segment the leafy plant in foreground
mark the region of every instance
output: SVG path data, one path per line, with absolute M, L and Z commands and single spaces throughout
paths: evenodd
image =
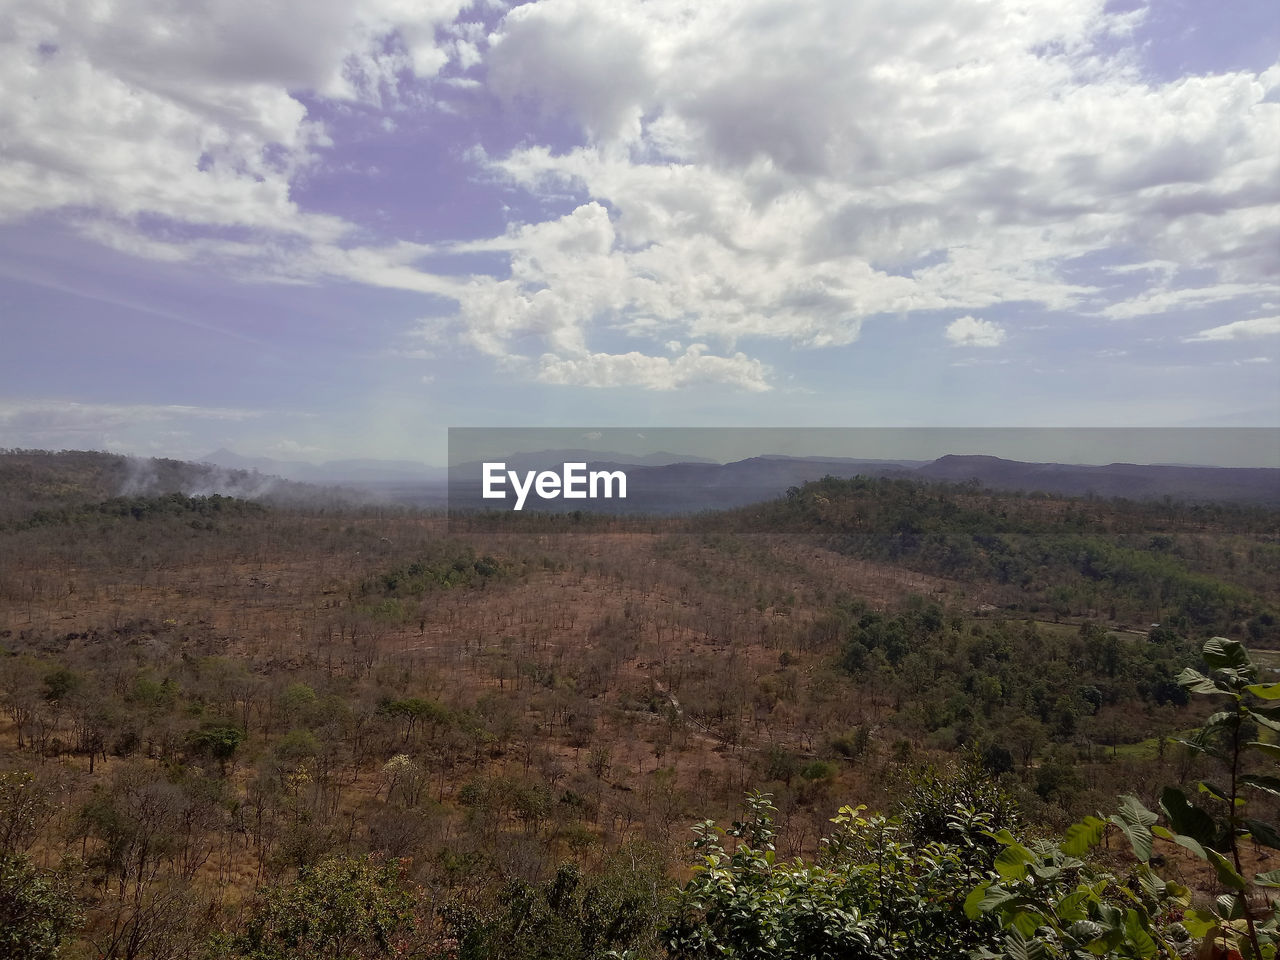
M 1249 815 L 1248 800 L 1259 793 L 1280 794 L 1280 777 L 1247 765 L 1254 758 L 1280 759 L 1280 745 L 1258 739 L 1259 728 L 1280 732 L 1280 690 L 1280 683 L 1259 684 L 1257 668 L 1240 642 L 1216 636 L 1205 644 L 1202 655 L 1210 674 L 1187 667 L 1178 680 L 1190 692 L 1226 700 L 1185 745 L 1220 762 L 1224 781 L 1203 780 L 1197 785 L 1208 806 L 1194 804 L 1184 791 L 1170 786 L 1163 790 L 1159 804 L 1168 826 L 1133 797 L 1125 797 L 1118 813 L 1105 820 L 1091 816 L 1068 830 L 1064 843 L 1024 847 L 1011 836 L 998 836 L 1005 847 L 995 864 L 1000 880 L 975 887 L 965 902 L 969 916 L 994 915 L 1007 932 L 999 950 L 984 949 L 977 954 L 983 958 L 1104 957 L 1143 958 L 1184 954 L 1192 936 L 1246 960 L 1274 960 L 1280 948 L 1280 903 L 1256 903 L 1250 888 L 1280 888 L 1280 869 L 1247 876 L 1241 854 L 1244 840 L 1280 850 L 1280 834 L 1275 825 Z M 1154 838 L 1175 842 L 1211 865 L 1224 892 L 1204 910 L 1187 910 L 1177 923 L 1178 908 L 1189 905 L 1189 890 L 1159 878 L 1150 866 Z M 1129 841 L 1138 864 L 1124 882 L 1096 873 L 1078 858 L 1115 828 Z
M 53 960 L 60 955 L 60 947 L 81 921 L 79 906 L 69 890 L 65 877 L 47 874 L 37 869 L 23 855 L 0 853 L 0 957 L 23 958 L 27 960 Z
M 916 844 L 896 819 L 862 816 L 862 808 L 844 807 L 833 821 L 837 829 L 823 841 L 824 852 L 818 863 L 778 862 L 773 846 L 772 806 L 767 795 L 755 793 L 748 798 L 749 815 L 723 830 L 709 820 L 695 827 L 702 862 L 682 895 L 680 916 L 666 933 L 669 955 L 687 960 L 717 956 L 739 960 L 889 960 L 959 956 L 996 936 L 996 924 L 987 917 L 968 918 L 960 907 L 963 893 L 988 874 L 991 852 L 985 837 L 993 825 L 990 814 L 967 808 L 955 808 L 948 820 L 949 841 Z M 725 849 L 725 837 L 738 841 L 732 853 Z
M 1161 879 L 1150 866 L 1151 827 L 1157 819 L 1131 797 L 1125 797 L 1119 812 L 1106 821 L 1093 816 L 1069 828 L 1063 843 L 1044 841 L 1023 845 L 1006 830 L 992 835 L 1004 847 L 994 863 L 996 878 L 974 888 L 965 901 L 965 913 L 974 919 L 987 914 L 998 919 L 1004 931 L 1001 938 L 979 948 L 972 956 L 986 960 L 1047 960 L 1051 958 L 1131 958 L 1178 957 L 1191 936 L 1177 918 L 1190 901 L 1188 889 Z M 1083 858 L 1114 825 L 1130 839 L 1141 860 L 1127 877 L 1119 878 L 1086 862 Z
M 1249 895 L 1252 887 L 1280 888 L 1280 869 L 1254 874 L 1250 879 L 1242 861 L 1242 842 L 1247 841 L 1280 850 L 1280 833 L 1275 824 L 1250 816 L 1249 800 L 1261 794 L 1280 795 L 1280 781 L 1273 762 L 1280 759 L 1280 745 L 1259 739 L 1259 730 L 1280 731 L 1280 683 L 1259 684 L 1257 668 L 1240 642 L 1216 636 L 1205 643 L 1202 655 L 1209 675 L 1187 667 L 1178 682 L 1191 693 L 1220 698 L 1223 708 L 1211 716 L 1186 746 L 1219 762 L 1225 780 L 1219 783 L 1203 779 L 1197 788 L 1208 804 L 1202 807 L 1192 802 L 1183 791 L 1169 786 L 1161 793 L 1160 806 L 1170 827 L 1153 826 L 1154 835 L 1181 845 L 1212 865 L 1225 893 L 1214 900 L 1208 910 L 1188 913 L 1187 925 L 1193 932 L 1219 940 L 1248 960 L 1276 957 L 1280 942 L 1280 904 L 1269 902 L 1260 907 Z M 1250 765 L 1257 759 L 1273 761 L 1264 768 Z

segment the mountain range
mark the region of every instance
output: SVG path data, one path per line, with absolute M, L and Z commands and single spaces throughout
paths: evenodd
M 503 459 L 509 469 L 521 471 L 558 469 L 564 462 L 585 462 L 590 469 L 626 470 L 633 492 L 625 503 L 592 504 L 593 509 L 674 513 L 741 506 L 783 495 L 787 489 L 824 476 L 849 477 L 860 475 L 975 484 L 997 490 L 1144 500 L 1166 498 L 1196 502 L 1218 501 L 1280 506 L 1280 469 L 1121 463 L 1098 465 L 1024 462 L 983 455 L 946 455 L 934 460 L 891 460 L 839 457 L 762 455 L 724 464 L 694 455 L 659 452 L 642 456 L 576 449 L 515 453 Z M 202 458 L 202 462 L 309 483 L 353 488 L 383 500 L 415 506 L 441 506 L 447 492 L 453 507 L 493 507 L 479 496 L 481 463 L 473 462 L 445 468 L 407 460 L 344 459 L 319 463 L 246 457 L 222 448 Z M 539 507 L 556 509 L 549 501 Z
M 529 455 L 513 455 L 505 461 L 508 469 L 519 471 L 557 469 L 563 462 L 586 461 L 589 470 L 625 470 L 630 488 L 626 502 L 591 500 L 590 510 L 620 513 L 681 513 L 743 506 L 783 495 L 788 488 L 827 476 L 847 478 L 859 475 L 924 481 L 971 482 L 986 489 L 1071 496 L 1146 500 L 1166 498 L 1192 502 L 1222 501 L 1280 507 L 1280 469 L 1129 464 L 1085 465 L 1022 462 L 981 455 L 947 455 L 931 461 L 859 459 L 765 455 L 728 463 L 682 461 L 655 465 L 630 463 L 610 455 L 580 451 L 547 451 Z M 451 467 L 449 497 L 451 509 L 492 509 L 496 502 L 480 498 L 481 463 L 472 462 Z M 527 509 L 585 509 L 583 502 L 532 500 Z

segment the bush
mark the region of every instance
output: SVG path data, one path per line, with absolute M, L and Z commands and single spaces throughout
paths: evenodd
M 1250 814 L 1249 800 L 1262 794 L 1280 795 L 1280 781 L 1273 769 L 1252 769 L 1249 759 L 1280 760 L 1280 745 L 1257 737 L 1280 732 L 1280 683 L 1259 684 L 1257 668 L 1238 641 L 1215 637 L 1204 645 L 1203 658 L 1210 672 L 1185 669 L 1178 681 L 1186 691 L 1224 701 L 1186 746 L 1218 762 L 1222 778 L 1199 783 L 1200 806 L 1178 789 L 1166 788 L 1160 797 L 1162 819 L 1130 795 L 1110 817 L 1091 816 L 1069 828 L 1061 841 L 1019 839 L 1015 806 L 983 770 L 980 757 L 944 775 L 928 768 L 915 775 L 900 818 L 862 817 L 860 809 L 841 808 L 818 862 L 776 862 L 771 804 L 766 794 L 751 795 L 748 816 L 722 831 L 709 820 L 695 828 L 700 861 L 681 897 L 676 919 L 665 935 L 670 954 L 683 960 L 728 956 L 740 960 L 840 960 L 972 957 L 980 960 L 1180 958 L 1195 952 L 1197 937 L 1212 955 L 1272 960 L 1280 953 L 1280 904 L 1256 896 L 1280 885 L 1280 869 L 1257 874 L 1244 869 L 1240 850 L 1246 841 L 1280 850 L 1280 829 Z M 1191 910 L 1189 889 L 1159 876 L 1152 865 L 1155 840 L 1182 846 L 1211 865 L 1222 893 L 1205 909 Z M 1122 835 L 1134 854 L 1129 866 L 1117 874 L 1088 860 L 1089 853 L 1112 834 Z M 1050 793 L 1063 788 L 1066 756 L 1045 762 L 1040 785 Z
M 47 875 L 33 867 L 25 857 L 20 855 L 0 855 L 0 957 L 28 960 L 52 960 L 58 956 L 63 941 L 80 922 L 75 900 L 58 877 Z
M 373 958 L 407 956 L 423 939 L 418 932 L 419 904 L 417 891 L 407 881 L 403 862 L 394 860 L 338 858 L 302 870 L 294 883 L 271 888 L 257 898 L 239 934 L 217 937 L 210 943 L 208 957 L 242 960 L 369 960 Z
M 457 950 L 449 955 L 454 960 L 605 960 L 649 956 L 665 914 L 668 893 L 657 855 L 641 846 L 629 846 L 618 852 L 601 875 L 585 879 L 574 864 L 561 865 L 552 881 L 540 885 L 519 881 L 510 884 L 499 903 L 486 911 L 456 903 L 445 910 L 445 926 Z
M 694 846 L 703 857 L 696 874 L 683 891 L 676 919 L 664 936 L 671 956 L 685 960 L 717 956 L 756 960 L 894 960 L 900 958 L 961 956 L 994 937 L 998 926 L 988 917 L 967 918 L 961 908 L 964 893 L 982 878 L 990 856 L 979 838 L 993 825 L 989 814 L 969 809 L 955 809 L 949 831 L 951 842 L 915 844 L 897 820 L 861 816 L 862 808 L 843 808 L 833 822 L 837 829 L 823 841 L 824 852 L 818 863 L 777 862 L 773 844 L 772 807 L 766 794 L 750 795 L 748 816 L 722 831 L 709 821 L 697 826 Z M 724 846 L 726 836 L 737 841 L 732 854 Z

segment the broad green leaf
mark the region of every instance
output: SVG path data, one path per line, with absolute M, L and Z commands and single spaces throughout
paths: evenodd
M 1251 833 L 1253 840 L 1274 850 L 1280 850 L 1280 832 L 1275 828 L 1275 824 L 1269 823 L 1263 820 L 1244 819 L 1244 827 Z
M 1207 694 L 1214 694 L 1223 692 L 1215 682 L 1198 671 L 1191 668 L 1185 668 L 1178 677 L 1178 684 L 1192 693 Z
M 1117 815 L 1110 817 L 1112 823 L 1118 826 L 1128 839 L 1134 854 L 1138 859 L 1144 862 L 1149 861 L 1152 850 L 1152 835 L 1149 828 L 1140 825 L 1127 823 Z
M 1061 899 L 1055 907 L 1056 914 L 1062 921 L 1081 921 L 1086 920 L 1088 915 L 1085 905 L 1090 899 L 1090 893 L 1086 891 L 1076 891 Z
M 1037 941 L 1030 940 L 1019 930 L 1015 928 L 1005 940 L 1005 951 L 1009 960 L 1042 960 L 1046 956 L 1043 944 Z
M 1119 814 L 1128 821 L 1149 827 L 1157 822 L 1157 814 L 1149 810 L 1135 797 L 1131 795 L 1126 795 L 1121 797 L 1122 802 L 1119 809 Z
M 1145 928 L 1140 915 L 1136 910 L 1131 909 L 1126 912 L 1124 928 L 1125 933 L 1135 953 L 1140 957 L 1145 959 L 1156 955 L 1157 947 L 1155 942 Z
M 995 869 L 1003 879 L 1010 880 L 1021 879 L 1025 877 L 1027 871 L 1026 867 L 1033 859 L 1031 852 L 1020 844 L 1014 843 L 1004 848 L 996 858 L 994 862 Z
M 1240 721 L 1240 715 L 1234 711 L 1219 711 L 1207 718 L 1201 726 L 1198 736 L 1202 737 L 1208 731 L 1223 727 L 1231 727 L 1237 725 Z
M 1064 841 L 1061 845 L 1061 850 L 1065 853 L 1072 856 L 1080 856 L 1099 843 L 1106 830 L 1106 822 L 1096 817 L 1086 816 L 1084 820 L 1067 828 Z
M 1146 863 L 1140 864 L 1137 872 L 1139 883 L 1144 893 L 1153 900 L 1159 900 L 1163 898 L 1167 887 L 1166 882 L 1155 873 Z
M 1211 842 L 1216 830 L 1212 817 L 1205 811 L 1191 804 L 1183 791 L 1173 787 L 1166 787 L 1161 794 L 1160 805 L 1175 833 L 1192 838 L 1202 844 Z
M 1258 712 L 1251 712 L 1250 715 L 1253 720 L 1261 726 L 1272 731 L 1280 732 L 1280 720 L 1270 717 Z
M 1003 846 L 1006 846 L 1017 843 L 1016 839 L 1006 827 L 994 832 L 990 831 L 984 831 L 985 834 L 995 840 Z
M 1213 637 L 1205 643 L 1202 653 L 1205 663 L 1214 669 L 1242 668 L 1249 665 L 1248 655 L 1240 641 L 1222 637 Z
M 1217 927 L 1217 918 L 1201 911 L 1192 909 L 1185 912 L 1182 921 L 1183 925 L 1194 938 L 1204 938 L 1209 932 Z
M 1222 788 L 1208 781 L 1201 781 L 1198 786 L 1200 791 L 1208 794 L 1225 803 L 1230 803 L 1230 798 L 1228 793 Z
M 1214 899 L 1215 914 L 1220 918 L 1231 920 L 1241 919 L 1244 914 L 1243 898 L 1235 894 L 1223 894 Z
M 1128 839 L 1137 858 L 1144 862 L 1150 859 L 1152 846 L 1152 833 L 1150 828 L 1157 821 L 1157 815 L 1146 809 L 1134 796 L 1124 796 L 1118 813 L 1111 816 L 1110 821 L 1120 828 Z
M 1251 694 L 1265 700 L 1276 700 L 1280 699 L 1280 682 L 1268 684 L 1257 684 L 1251 685 L 1245 688 Z
M 1213 850 L 1205 850 L 1209 861 L 1213 864 L 1220 883 L 1229 888 L 1242 891 L 1247 888 L 1246 881 L 1236 870 L 1233 864 L 1218 852 Z
M 1105 930 L 1101 925 L 1093 921 L 1083 919 L 1073 923 L 1068 927 L 1066 933 L 1080 943 L 1087 944 L 1104 936 Z
M 978 911 L 978 915 L 995 912 L 1005 905 L 1019 901 L 1018 897 L 997 885 L 985 884 L 979 888 L 984 894 L 971 905 Z M 973 891 L 966 899 L 965 908 L 967 915 L 970 905 L 970 900 L 977 891 Z M 970 919 L 977 919 L 976 915 Z
M 989 884 L 982 884 L 971 891 L 966 898 L 964 902 L 963 908 L 966 915 L 970 920 L 977 920 L 983 913 L 981 906 L 987 894 Z
M 1012 927 L 1029 938 L 1033 937 L 1040 926 L 1044 925 L 1046 921 L 1044 916 L 1037 911 L 1029 909 L 1023 909 L 1014 914 L 1011 921 Z
M 1260 790 L 1280 796 L 1280 777 L 1265 775 L 1259 775 L 1249 774 L 1240 777 L 1240 782 Z
M 1191 837 L 1180 834 L 1172 836 L 1173 841 L 1196 855 L 1199 859 L 1204 860 L 1208 859 L 1207 851 L 1209 846 Z
M 1280 760 L 1280 745 L 1256 741 L 1248 741 L 1243 746 L 1258 750 L 1277 760 Z
M 1254 877 L 1254 883 L 1261 886 L 1272 887 L 1280 887 L 1280 869 L 1265 872 Z
M 1120 909 L 1112 904 L 1104 901 L 1098 905 L 1098 913 L 1103 922 L 1107 925 L 1117 929 L 1121 927 L 1123 923 L 1124 915 Z

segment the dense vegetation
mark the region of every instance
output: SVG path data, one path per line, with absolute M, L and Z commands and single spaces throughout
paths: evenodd
M 1280 793 L 1280 779 L 1272 774 L 1280 746 L 1257 738 L 1259 728 L 1280 732 L 1280 683 L 1259 683 L 1259 670 L 1238 641 L 1213 637 L 1202 650 L 1210 676 L 1188 667 L 1178 678 L 1183 690 L 1227 701 L 1184 745 L 1215 760 L 1227 787 L 1205 779 L 1197 783 L 1203 806 L 1174 786 L 1161 791 L 1158 815 L 1129 795 L 1106 820 L 1092 815 L 1068 828 L 1060 839 L 1027 840 L 998 789 L 967 771 L 957 779 L 931 779 L 904 799 L 899 818 L 863 817 L 861 809 L 842 808 L 816 862 L 777 860 L 768 798 L 752 796 L 749 817 L 720 832 L 709 822 L 699 826 L 696 846 L 706 857 L 680 898 L 680 913 L 668 931 L 668 947 L 676 957 L 809 958 L 979 957 L 988 960 L 1064 957 L 1171 958 L 1190 955 L 1198 946 L 1240 957 L 1275 957 L 1280 943 L 1280 904 L 1264 896 L 1280 884 L 1280 869 L 1259 871 L 1243 852 L 1247 841 L 1257 850 L 1280 850 L 1276 823 L 1256 816 L 1257 801 Z M 1152 865 L 1167 862 L 1153 851 L 1157 839 L 1212 866 L 1221 896 L 1193 909 L 1191 889 L 1159 874 Z M 1113 833 L 1123 838 L 1131 855 L 1114 871 L 1093 853 Z M 724 850 L 721 835 L 738 841 L 732 854 Z
M 1043 496 L 983 493 L 967 485 L 921 485 L 902 480 L 856 478 L 852 480 L 827 479 L 795 490 L 757 517 L 758 524 L 822 532 L 835 550 L 904 564 L 923 572 L 1000 584 L 1020 608 L 1063 616 L 1081 608 L 1113 622 L 1137 624 L 1153 621 L 1180 632 L 1227 628 L 1245 618 L 1255 642 L 1280 642 L 1280 622 L 1256 606 L 1249 589 L 1280 578 L 1280 550 L 1268 534 L 1274 534 L 1274 512 L 1257 507 L 1221 504 L 1179 505 L 1161 502 L 1063 500 Z
M 317 504 L 268 505 L 162 489 L 109 490 L 111 463 L 88 454 L 0 456 L 11 497 L 0 517 L 0 934 L 29 940 L 0 943 L 0 957 L 500 957 L 821 956 L 862 956 L 1071 955 L 1071 923 L 1101 924 L 1112 956 L 1148 956 L 1139 929 L 1157 944 L 1245 926 L 1253 909 L 1222 901 L 1222 921 L 1174 921 L 1180 896 L 1207 916 L 1218 896 L 1265 873 L 1275 811 L 1272 718 L 1256 690 L 1279 661 L 1280 543 L 1276 514 L 1240 508 L 1079 501 L 870 480 L 822 481 L 749 514 L 737 512 L 625 535 L 584 521 L 578 534 L 458 532 L 430 514 Z M 1215 663 L 1203 643 L 1213 635 L 1248 643 L 1253 661 Z M 993 884 L 1041 902 L 1036 926 L 991 892 Z M 1146 857 L 1141 829 L 1154 827 L 1186 842 Z M 705 821 L 733 821 L 745 795 L 755 798 L 725 837 Z M 1252 795 L 1240 814 L 1230 800 L 1236 782 Z M 902 918 L 928 916 L 931 941 Z M 1213 710 L 1207 684 L 1238 711 Z M 1192 786 L 1187 805 L 1161 791 Z M 1139 900 L 1110 913 L 1125 887 Z M 1185 811 L 1201 796 L 1210 822 Z M 1082 883 L 1098 896 L 1068 902 Z

